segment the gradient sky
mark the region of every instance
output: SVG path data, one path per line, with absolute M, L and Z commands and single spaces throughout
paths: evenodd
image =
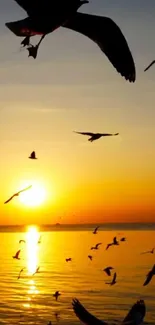
M 61 223 L 96 222 L 155 221 L 155 130 L 154 126 L 155 116 L 155 66 L 144 74 L 143 69 L 155 58 L 155 0 L 95 0 L 83 6 L 80 11 L 102 15 L 110 17 L 118 24 L 127 39 L 135 61 L 137 72 L 137 80 L 135 84 L 128 83 L 117 73 L 107 59 L 93 42 L 80 34 L 61 28 L 48 36 L 41 45 L 37 60 L 28 57 L 27 51 L 19 51 L 21 39 L 12 34 L 5 26 L 5 22 L 23 18 L 27 15 L 13 0 L 1 0 L 0 11 L 0 38 L 1 42 L 0 53 L 0 206 L 1 224 L 46 223 L 56 223 L 62 216 Z M 47 191 L 46 200 L 44 204 L 34 208 L 23 205 L 18 198 L 7 205 L 3 204 L 7 198 L 26 184 L 37 182 Z M 81 131 L 104 132 L 119 132 L 120 136 L 113 138 L 104 138 L 90 144 L 86 137 L 75 134 L 72 130 Z M 33 149 L 39 158 L 36 162 L 26 159 Z

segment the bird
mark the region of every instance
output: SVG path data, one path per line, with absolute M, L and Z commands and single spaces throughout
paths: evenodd
M 72 305 L 74 312 L 76 315 L 80 320 L 82 322 L 86 325 L 108 325 L 108 323 L 104 321 L 102 321 L 87 311 L 84 306 L 80 303 L 78 299 L 74 298 L 72 302 Z M 143 300 L 139 300 L 141 301 L 138 301 L 133 305 L 125 318 L 124 317 L 123 323 L 125 324 L 136 325 L 140 325 L 142 322 L 144 318 L 146 313 L 146 309 L 145 304 Z
M 143 285 L 144 286 L 148 285 L 151 280 L 153 276 L 154 274 L 155 276 L 155 263 L 153 267 L 151 270 L 151 272 L 150 270 L 146 277 L 146 279 Z
M 155 246 L 153 249 L 149 251 L 143 252 L 140 254 L 146 254 L 151 253 L 149 254 L 154 254 Z
M 97 232 L 99 228 L 99 226 L 98 226 L 94 229 L 93 234 L 97 234 Z
M 60 317 L 59 313 L 57 312 L 54 313 L 57 323 L 59 321 Z
M 90 255 L 88 255 L 88 257 L 92 262 L 93 257 Z
M 116 237 L 115 238 L 114 236 L 113 241 L 114 242 L 107 244 L 106 249 L 107 250 L 110 246 L 115 245 L 113 246 L 117 245 L 115 246 L 119 245 L 119 242 L 118 242 Z
M 97 250 L 102 243 L 97 243 L 95 246 L 91 247 L 91 250 Z
M 37 160 L 36 155 L 35 151 L 33 151 L 28 158 L 31 159 L 35 160 L 36 158 Z
M 20 279 L 20 276 L 23 271 L 24 271 L 25 267 L 20 270 L 17 280 L 18 279 Z
M 125 236 L 124 238 L 123 236 L 120 240 L 121 242 L 125 242 L 126 240 Z
M 29 186 L 28 187 L 21 190 L 13 195 L 6 201 L 3 203 L 5 204 L 9 202 L 15 197 L 21 195 L 19 194 L 25 191 L 26 191 L 32 187 L 32 185 L 31 185 Z
M 91 142 L 92 142 L 99 139 L 100 138 L 106 136 L 116 136 L 120 134 L 118 133 L 113 134 L 107 133 L 98 133 L 86 132 L 82 132 L 72 131 L 75 133 L 88 136 L 91 137 L 87 140 Z
M 56 291 L 53 295 L 54 298 L 55 296 L 57 302 L 58 298 L 61 294 L 60 295 L 59 291 Z
M 112 285 L 116 284 L 116 279 L 117 275 L 115 271 L 113 278 L 111 282 L 106 282 L 106 284 L 108 284 L 112 286 Z
M 102 270 L 109 276 L 111 276 L 111 270 L 114 269 L 114 268 L 110 266 L 111 267 L 107 267 L 104 269 Z
M 20 241 L 19 239 L 19 244 L 22 243 L 26 243 L 26 241 L 21 239 Z
M 39 273 L 39 271 L 40 267 L 37 267 L 35 272 L 32 274 L 33 276 L 37 273 Z
M 41 242 L 41 237 L 40 235 L 38 242 L 39 245 Z
M 20 260 L 19 255 L 21 251 L 22 250 L 18 250 L 14 256 L 12 257 L 15 259 L 16 259 Z
M 149 68 L 155 64 L 155 60 L 153 60 L 144 70 L 145 73 Z
M 132 54 L 125 38 L 121 30 L 113 20 L 107 17 L 100 16 L 78 12 L 78 10 L 82 5 L 90 3 L 88 0 L 65 0 L 67 1 L 60 0 L 59 2 L 45 1 L 15 0 L 27 13 L 27 17 L 21 20 L 5 23 L 5 26 L 18 37 L 26 37 L 22 42 L 22 46 L 26 46 L 30 56 L 36 59 L 39 47 L 41 43 L 47 34 L 51 33 L 60 27 L 66 28 L 79 33 L 87 37 L 94 42 L 107 57 L 113 66 L 121 76 L 130 82 L 135 82 L 136 78 L 136 69 Z M 30 37 L 40 34 L 41 38 L 37 45 L 35 46 L 30 43 Z
M 72 258 L 66 258 L 66 262 L 72 261 Z

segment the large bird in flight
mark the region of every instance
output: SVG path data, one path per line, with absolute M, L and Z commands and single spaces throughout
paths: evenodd
M 74 131 L 75 133 L 88 136 L 91 137 L 87 140 L 91 142 L 92 142 L 99 139 L 99 138 L 107 136 L 116 136 L 120 134 L 118 133 L 113 134 L 109 133 L 99 133 L 85 132 L 78 132 Z
M 87 37 L 97 44 L 101 50 L 107 57 L 117 71 L 119 73 L 127 80 L 131 82 L 135 82 L 136 76 L 135 64 L 130 50 L 124 35 L 114 21 L 107 17 L 93 15 L 77 12 L 82 5 L 90 2 L 87 0 L 61 0 L 57 1 L 47 0 L 15 0 L 27 13 L 28 16 L 24 19 L 12 22 L 7 22 L 6 26 L 17 36 L 26 38 L 20 43 L 24 46 L 26 46 L 29 52 L 29 56 L 33 56 L 34 60 L 37 56 L 38 49 L 45 36 L 60 27 L 64 27 L 80 33 Z M 30 36 L 38 35 L 42 36 L 39 42 L 36 46 L 30 44 Z
M 21 195 L 19 194 L 31 188 L 33 186 L 31 185 L 29 186 L 28 187 L 23 189 L 24 190 L 21 190 L 13 195 L 6 201 L 3 203 L 5 204 L 9 202 L 15 197 Z
M 146 279 L 143 285 L 144 287 L 145 285 L 146 287 L 147 283 L 148 285 L 151 280 L 153 276 L 154 274 L 155 276 L 155 263 L 153 267 L 151 270 L 150 270 L 146 277 Z

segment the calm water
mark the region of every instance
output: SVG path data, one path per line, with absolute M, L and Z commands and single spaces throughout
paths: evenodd
M 150 254 L 141 255 L 140 252 L 148 250 L 155 246 L 155 231 L 153 230 L 100 230 L 97 235 L 93 235 L 90 229 L 71 231 L 42 231 L 37 234 L 37 228 L 30 228 L 25 232 L 5 232 L 1 228 L 0 237 L 0 259 L 1 263 L 0 268 L 0 323 L 13 324 L 46 324 L 50 319 L 54 324 L 59 321 L 59 324 L 79 324 L 79 321 L 73 313 L 71 303 L 74 297 L 78 298 L 87 309 L 99 318 L 107 321 L 122 320 L 131 306 L 136 300 L 141 298 L 145 300 L 147 308 L 146 321 L 155 325 L 155 304 L 154 300 L 155 290 L 155 276 L 149 286 L 143 287 L 143 283 L 146 275 L 155 262 L 155 255 Z M 109 265 L 114 266 L 118 276 L 118 281 L 116 285 L 111 287 L 105 284 L 105 281 L 109 280 L 102 270 L 104 268 Z M 117 247 L 112 247 L 107 251 L 105 251 L 106 244 L 111 241 L 115 235 L 119 238 L 124 235 L 127 238 L 127 242 L 123 242 Z M 98 251 L 90 251 L 90 247 L 98 242 L 103 242 Z M 14 260 L 12 257 L 20 247 L 21 249 L 21 260 Z M 58 289 L 62 295 L 57 303 L 52 295 Z M 19 280 L 17 279 L 20 269 L 26 267 Z M 67 263 L 64 259 L 68 257 L 72 257 L 74 261 Z M 32 275 L 38 265 L 40 268 L 40 273 Z M 91 253 L 94 258 L 92 262 L 86 257 Z M 25 239 L 26 243 L 19 244 L 19 239 Z M 41 243 L 37 244 L 38 238 L 41 233 Z M 59 320 L 56 320 L 55 313 L 59 314 Z

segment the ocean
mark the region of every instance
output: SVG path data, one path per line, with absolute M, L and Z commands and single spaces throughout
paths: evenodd
M 119 225 L 102 225 L 95 236 L 92 232 L 96 225 L 65 226 L 59 225 L 51 227 L 47 226 L 41 227 L 35 226 L 17 227 L 0 227 L 0 285 L 0 324 L 47 324 L 50 320 L 54 325 L 55 323 L 72 325 L 81 323 L 74 313 L 72 307 L 72 299 L 77 297 L 87 310 L 99 318 L 110 323 L 115 322 L 121 322 L 133 304 L 140 299 L 144 299 L 146 306 L 146 313 L 145 322 L 155 325 L 155 276 L 147 286 L 143 286 L 147 274 L 153 266 L 155 262 L 155 254 L 141 254 L 141 252 L 151 250 L 155 245 L 155 225 L 147 224 L 143 225 L 137 224 L 124 224 Z M 105 283 L 111 279 L 102 270 L 108 266 L 112 266 L 117 274 L 117 282 L 114 286 L 110 286 Z M 120 245 L 111 247 L 107 250 L 105 250 L 107 243 L 112 242 L 114 236 L 117 236 L 118 241 L 121 237 L 126 237 L 126 242 L 120 242 Z M 13 259 L 12 256 L 21 248 L 20 256 L 20 260 Z M 97 251 L 89 249 L 97 243 L 102 243 Z M 61 294 L 57 302 L 53 295 L 58 290 Z M 34 275 L 33 274 L 38 266 L 40 267 L 39 272 Z M 19 272 L 25 267 L 19 280 L 18 278 Z M 71 257 L 72 261 L 67 263 L 65 259 Z M 92 262 L 87 255 L 93 255 Z M 25 242 L 19 243 L 22 238 Z

